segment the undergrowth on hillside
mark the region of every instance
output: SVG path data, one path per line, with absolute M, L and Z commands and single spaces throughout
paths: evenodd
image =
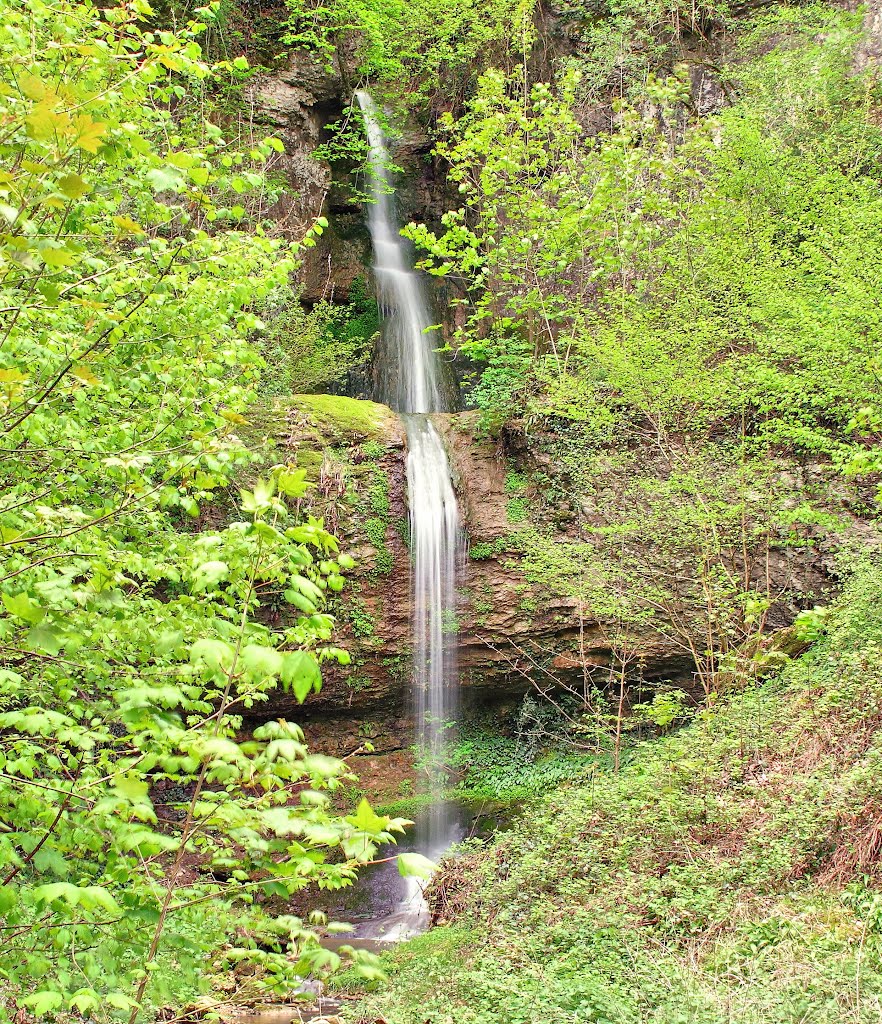
M 778 677 L 709 707 L 679 733 L 642 744 L 621 773 L 595 773 L 589 782 L 561 788 L 502 837 L 450 864 L 434 886 L 435 909 L 455 925 L 438 929 L 388 956 L 393 988 L 366 999 L 365 1020 L 380 1012 L 392 1024 L 488 1024 L 532 1021 L 691 1024 L 877 1021 L 882 1013 L 882 811 L 877 782 L 882 764 L 882 567 L 868 564 L 854 574 L 817 645 Z

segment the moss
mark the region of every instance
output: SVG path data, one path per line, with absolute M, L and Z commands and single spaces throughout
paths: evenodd
M 379 806 L 374 809 L 377 813 L 394 817 L 404 817 L 410 819 L 416 818 L 420 812 L 430 808 L 436 798 L 431 794 L 414 794 Z
M 324 461 L 324 457 L 322 452 L 310 449 L 301 449 L 296 450 L 296 462 L 297 466 L 309 470 L 319 469 Z
M 306 446 L 312 449 L 339 448 L 344 451 L 357 444 L 370 449 L 377 457 L 397 442 L 400 428 L 396 415 L 387 407 L 378 403 L 340 396 L 322 395 L 299 395 L 256 402 L 248 411 L 248 423 L 240 428 L 241 435 L 253 446 L 270 438 L 286 448 Z
M 374 402 L 333 395 L 296 395 L 280 404 L 295 408 L 312 420 L 330 442 L 364 439 L 380 443 L 389 442 L 390 436 L 398 432 L 397 416 L 387 407 Z

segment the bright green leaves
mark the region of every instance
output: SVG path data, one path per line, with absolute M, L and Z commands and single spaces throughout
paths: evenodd
M 377 814 L 366 799 L 362 799 L 354 815 L 347 816 L 345 820 L 350 827 L 345 833 L 341 844 L 346 854 L 360 862 L 367 862 L 374 857 L 380 843 L 395 841 L 394 834 L 404 832 L 407 826 L 413 823 L 406 819 L 394 818 Z
M 155 192 L 159 193 L 166 192 L 177 192 L 182 189 L 185 179 L 183 173 L 172 167 L 152 168 L 146 172 L 145 179 Z
M 196 665 L 204 665 L 218 673 L 224 675 L 232 671 L 234 665 L 235 655 L 233 645 L 217 639 L 204 638 L 197 641 L 190 649 L 190 661 Z
M 56 990 L 43 990 L 35 993 L 22 999 L 22 1004 L 30 1009 L 35 1015 L 42 1016 L 51 1013 L 60 1009 L 63 1005 L 64 1000 L 62 993 Z
M 27 633 L 26 644 L 30 650 L 46 654 L 53 657 L 58 655 L 64 645 L 66 639 L 62 630 L 56 626 L 39 624 L 32 627 Z
M 69 199 L 74 200 L 82 198 L 89 193 L 90 187 L 79 174 L 66 174 L 58 180 L 57 185 L 58 189 L 63 195 Z
M 289 497 L 299 498 L 304 496 L 309 485 L 306 481 L 306 470 L 302 469 L 291 470 L 284 467 L 279 467 L 275 477 L 276 483 L 280 492 Z
M 46 610 L 24 592 L 13 595 L 2 594 L 3 605 L 10 614 L 32 625 L 39 623 L 45 615 Z
M 0 915 L 6 915 L 16 905 L 18 898 L 17 889 L 11 885 L 0 885 Z
M 310 692 L 317 692 L 321 687 L 321 674 L 317 664 L 312 656 L 303 650 L 284 655 L 281 678 L 286 688 L 290 688 L 300 702 L 304 701 Z
M 257 515 L 265 515 L 273 511 L 282 511 L 283 507 L 275 496 L 276 490 L 275 481 L 271 479 L 266 481 L 257 481 L 252 490 L 240 489 L 240 495 L 243 509 L 247 512 Z
M 335 625 L 324 598 L 341 587 L 345 561 L 331 563 L 338 545 L 321 523 L 299 514 L 307 484 L 301 468 L 279 465 L 245 490 L 239 510 L 225 500 L 257 458 L 238 435 L 254 402 L 262 361 L 253 339 L 265 309 L 291 303 L 292 245 L 263 231 L 258 223 L 276 190 L 264 174 L 267 159 L 282 148 L 278 140 L 245 138 L 242 151 L 204 116 L 211 97 L 200 84 L 211 72 L 197 47 L 198 23 L 175 33 L 146 28 L 157 19 L 144 1 L 101 7 L 64 0 L 52 5 L 6 0 L 0 20 L 0 305 L 9 313 L 0 329 L 0 415 L 6 451 L 31 454 L 2 463 L 0 666 L 0 860 L 14 876 L 0 892 L 0 913 L 17 939 L 0 949 L 4 991 L 35 1014 L 130 1010 L 150 948 L 165 877 L 180 849 L 199 870 L 174 884 L 176 904 L 159 941 L 160 960 L 175 963 L 174 979 L 148 971 L 158 999 L 187 1003 L 198 994 L 197 974 L 243 915 L 227 910 L 239 898 L 255 931 L 270 928 L 266 914 L 251 902 L 257 878 L 292 892 L 308 883 L 339 887 L 354 878 L 353 862 L 326 864 L 323 851 L 351 828 L 332 811 L 325 791 L 340 785 L 345 765 L 309 756 L 298 727 L 277 721 L 243 738 L 240 715 L 255 715 L 275 689 L 304 701 L 321 686 L 320 660 L 347 655 L 327 647 Z M 290 978 L 305 934 L 273 966 Z M 223 897 L 201 902 L 219 889 L 209 869 L 229 870 Z M 262 813 L 281 810 L 292 825 L 282 833 Z M 310 787 L 285 810 L 293 784 Z M 304 604 L 285 604 L 288 589 Z
M 282 671 L 283 659 L 283 654 L 274 648 L 255 645 L 246 645 L 241 652 L 241 662 L 244 670 L 254 679 L 260 681 L 269 678 L 274 678 L 280 675 Z
M 120 914 L 120 908 L 116 900 L 107 888 L 99 886 L 79 886 L 65 881 L 35 887 L 31 894 L 38 908 L 45 907 L 59 901 L 70 907 L 78 907 L 86 911 L 102 910 L 110 914 Z
M 402 853 L 397 856 L 398 869 L 401 876 L 406 877 L 415 877 L 427 879 L 437 870 L 437 865 L 426 857 L 417 853 Z

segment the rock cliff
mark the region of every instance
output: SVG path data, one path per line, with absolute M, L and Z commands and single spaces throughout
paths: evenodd
M 512 428 L 499 439 L 480 434 L 474 413 L 439 415 L 435 421 L 448 447 L 468 538 L 469 556 L 463 569 L 458 616 L 459 664 L 465 704 L 511 711 L 532 688 L 609 686 L 620 660 L 615 641 L 616 617 L 602 614 L 597 603 L 578 599 L 556 579 L 537 582 L 524 541 L 543 536 L 550 551 L 565 551 L 594 532 L 601 534 L 628 509 L 635 463 L 661 478 L 665 471 L 650 443 L 632 440 L 631 460 L 599 455 L 594 487 L 577 491 L 554 454 L 561 440 L 546 431 L 530 435 Z M 357 562 L 338 608 L 338 642 L 352 653 L 351 666 L 326 668 L 324 688 L 302 708 L 280 693 L 260 711 L 261 717 L 290 716 L 327 725 L 338 750 L 352 749 L 366 737 L 382 747 L 406 746 L 410 741 L 409 700 L 411 615 L 404 435 L 397 417 L 383 405 L 334 396 L 300 396 L 278 403 L 266 421 L 281 456 L 307 468 L 313 487 L 311 512 L 322 516 Z M 875 543 L 875 533 L 855 515 L 861 495 L 841 486 L 827 525 L 805 526 L 800 537 L 755 552 L 773 597 L 764 625 L 770 635 L 789 625 L 800 610 L 814 605 L 834 586 L 835 551 L 853 535 L 863 544 Z M 627 666 L 628 684 L 649 687 L 672 682 L 687 688 L 697 686 L 695 657 L 707 644 L 707 613 L 693 588 L 630 629 L 632 659 Z M 637 596 L 653 593 L 672 574 L 671 548 L 656 537 L 630 538 L 624 556 L 624 585 Z M 826 473 L 823 466 L 782 464 L 783 483 L 801 501 Z

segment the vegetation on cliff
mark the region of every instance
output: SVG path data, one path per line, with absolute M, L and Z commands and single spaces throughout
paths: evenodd
M 368 998 L 362 1010 L 364 1021 L 381 1016 L 391 1024 L 525 1022 L 636 1024 L 642 1022 L 694 1024 L 877 1021 L 882 1010 L 882 894 L 879 889 L 882 817 L 879 798 L 882 619 L 878 598 L 882 581 L 877 565 L 857 571 L 814 649 L 776 679 L 709 706 L 685 730 L 641 744 L 620 773 L 599 769 L 589 781 L 564 786 L 497 840 L 462 853 L 434 883 L 433 905 L 448 926 L 437 928 L 388 957 L 393 987 Z
M 868 1021 L 880 1016 L 880 822 L 875 780 L 879 755 L 877 506 L 879 329 L 874 268 L 880 231 L 878 81 L 856 61 L 862 16 L 828 4 L 685 9 L 626 3 L 590 24 L 544 83 L 528 64 L 485 72 L 462 114 L 441 116 L 436 147 L 462 200 L 438 225 L 412 224 L 407 231 L 425 254 L 425 268 L 460 287 L 467 318 L 453 345 L 480 364 L 475 399 L 487 430 L 500 436 L 558 434 L 552 455 L 567 471 L 525 480 L 527 500 L 516 509 L 524 579 L 570 597 L 607 631 L 609 662 L 586 667 L 582 736 L 600 719 L 616 746 L 612 772 L 599 761 L 592 782 L 563 786 L 511 832 L 452 861 L 435 886 L 436 910 L 446 925 L 391 957 L 393 989 L 368 1000 L 363 1012 L 393 1021 Z M 664 730 L 693 717 L 679 733 L 620 750 L 621 734 L 652 628 L 678 635 L 703 692 L 696 714 L 683 693 L 662 690 L 642 710 Z M 777 559 L 812 546 L 841 551 L 827 582 L 845 584 L 836 606 L 816 609 L 807 589 L 771 579 Z M 563 499 L 575 524 L 567 537 L 553 522 Z M 629 478 L 617 494 L 610 476 Z M 849 494 L 841 480 L 865 482 Z

